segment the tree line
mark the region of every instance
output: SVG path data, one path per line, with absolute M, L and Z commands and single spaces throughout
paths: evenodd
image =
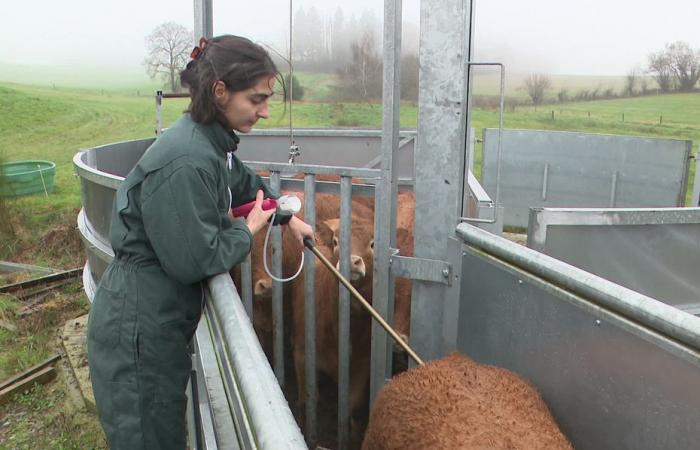
M 700 49 L 693 49 L 687 42 L 681 41 L 667 43 L 664 48 L 649 54 L 646 67 L 642 68 L 638 66 L 630 70 L 625 77 L 625 83 L 621 92 L 617 92 L 612 88 L 605 88 L 583 89 L 572 96 L 565 87 L 557 91 L 557 102 L 562 103 L 573 100 L 582 101 L 640 95 L 648 95 L 654 93 L 691 92 L 695 89 L 700 77 Z M 524 87 L 533 105 L 539 105 L 545 101 L 545 94 L 552 86 L 551 79 L 545 74 L 531 74 L 524 81 Z M 656 89 L 649 87 L 648 76 L 658 85 Z
M 359 15 L 346 15 L 340 7 L 330 16 L 323 17 L 314 6 L 308 9 L 298 8 L 294 14 L 292 37 L 292 61 L 295 71 L 326 73 L 335 73 L 338 77 L 330 96 L 338 100 L 372 100 L 381 98 L 382 82 L 382 26 L 374 11 L 368 10 Z M 194 41 L 192 32 L 179 24 L 170 22 L 159 25 L 146 39 L 147 55 L 143 63 L 150 78 L 161 78 L 166 86 L 176 93 L 180 89 L 178 75 L 189 59 L 189 53 Z M 418 60 L 417 53 L 418 27 L 410 22 L 404 24 L 402 37 L 403 51 L 401 66 L 402 99 L 417 100 L 418 90 Z M 303 99 L 304 89 L 295 77 L 291 79 L 287 73 L 284 79 L 287 86 L 293 85 L 293 96 L 295 100 Z M 271 53 L 281 71 L 287 72 L 289 63 L 286 59 L 288 53 L 284 55 Z

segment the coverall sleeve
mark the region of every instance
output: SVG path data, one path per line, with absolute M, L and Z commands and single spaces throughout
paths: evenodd
M 233 166 L 232 177 L 230 184 L 233 195 L 233 208 L 249 202 L 255 199 L 258 190 L 262 189 L 265 198 L 279 198 L 279 193 L 271 189 L 255 171 L 242 163 L 243 162 L 233 154 L 232 162 Z
M 233 180 L 231 180 L 233 197 L 232 204 L 234 208 L 238 206 L 254 200 L 258 190 L 262 189 L 265 198 L 279 198 L 279 193 L 271 189 L 254 170 L 243 164 L 234 154 L 232 159 L 235 169 L 232 174 Z M 278 213 L 275 217 L 274 225 L 283 225 L 288 223 L 291 219 L 292 215 L 288 213 Z
M 183 284 L 190 284 L 220 273 L 229 271 L 232 266 L 243 261 L 250 250 L 252 241 L 252 236 L 244 221 L 231 221 L 228 215 L 219 211 L 217 185 L 211 174 L 190 165 L 183 165 L 158 181 L 158 185 L 148 189 L 148 196 L 142 199 L 142 214 L 145 230 L 156 255 L 166 273 Z M 148 177 L 143 183 L 148 184 Z

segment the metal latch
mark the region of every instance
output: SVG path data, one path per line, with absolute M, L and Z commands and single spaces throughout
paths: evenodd
M 394 275 L 415 280 L 427 281 L 440 283 L 451 285 L 452 265 L 445 261 L 411 257 L 401 256 L 394 254 L 389 258 L 390 270 Z

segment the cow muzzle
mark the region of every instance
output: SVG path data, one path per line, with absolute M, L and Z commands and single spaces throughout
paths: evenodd
M 366 274 L 366 266 L 362 257 L 352 254 L 350 260 L 350 281 L 356 281 L 360 280 L 364 278 Z M 336 269 L 340 270 L 340 260 L 336 265 Z

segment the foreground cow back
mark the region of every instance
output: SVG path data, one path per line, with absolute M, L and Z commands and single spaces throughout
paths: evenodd
M 362 450 L 455 449 L 572 449 L 571 445 L 562 433 L 535 388 L 517 375 L 504 369 L 477 363 L 463 355 L 453 354 L 445 358 L 428 363 L 398 375 L 381 390 L 373 407 Z

